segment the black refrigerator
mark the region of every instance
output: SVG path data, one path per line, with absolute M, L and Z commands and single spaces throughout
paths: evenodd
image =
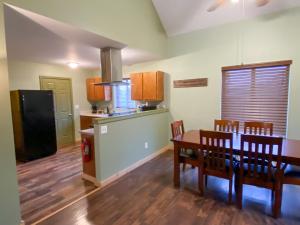
M 29 161 L 51 155 L 56 153 L 57 149 L 54 105 L 53 92 L 49 90 L 19 90 L 15 91 L 11 91 L 11 101 L 15 147 L 17 161 Z

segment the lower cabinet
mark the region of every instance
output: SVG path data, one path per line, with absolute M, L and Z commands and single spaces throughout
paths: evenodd
M 93 119 L 96 117 L 86 116 L 80 116 L 80 130 L 83 130 L 93 128 Z

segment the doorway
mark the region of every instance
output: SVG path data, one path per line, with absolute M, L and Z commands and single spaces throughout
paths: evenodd
M 69 78 L 54 77 L 50 77 L 40 76 L 40 90 L 51 90 L 53 91 L 55 110 L 56 132 L 58 149 L 69 146 L 74 144 L 75 140 L 74 125 L 73 110 L 72 87 L 72 80 Z

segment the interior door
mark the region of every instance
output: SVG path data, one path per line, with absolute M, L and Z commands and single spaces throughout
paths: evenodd
M 71 79 L 65 78 L 40 77 L 40 84 L 42 90 L 53 90 L 54 97 L 55 111 L 56 128 L 57 140 L 58 148 L 60 148 L 74 144 L 75 137 L 74 136 L 74 124 L 73 113 L 72 92 Z

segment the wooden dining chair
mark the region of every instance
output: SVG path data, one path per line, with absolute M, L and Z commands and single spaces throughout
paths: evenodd
M 268 135 L 272 136 L 273 134 L 273 123 L 268 122 L 250 121 L 249 121 L 244 123 L 244 134 L 262 135 Z
M 240 154 L 241 160 L 239 165 L 236 169 L 236 175 L 235 184 L 237 188 L 237 205 L 241 210 L 242 206 L 243 184 L 252 185 L 272 190 L 272 193 L 275 193 L 275 203 L 273 207 L 273 213 L 274 217 L 278 217 L 280 212 L 281 204 L 281 198 L 282 193 L 281 188 L 281 161 L 282 143 L 283 139 L 280 137 L 263 136 L 251 135 L 241 135 L 241 149 Z M 275 169 L 272 165 L 272 161 L 276 161 L 276 166 Z M 250 161 L 245 160 L 247 157 Z M 276 158 L 272 156 L 276 154 Z
M 202 194 L 204 193 L 203 188 L 203 176 L 214 176 L 225 179 L 229 180 L 229 191 L 228 200 L 230 204 L 232 200 L 232 191 L 233 169 L 233 134 L 228 132 L 208 131 L 200 130 L 200 147 L 201 145 L 200 157 L 199 178 L 199 187 Z M 226 156 L 229 155 L 229 158 Z
M 283 167 L 282 165 L 282 175 L 281 190 L 281 194 L 282 196 L 283 185 L 300 185 L 300 167 L 298 166 L 291 165 L 287 164 L 286 163 Z
M 239 131 L 239 121 L 225 120 L 221 119 L 223 120 L 217 120 L 217 118 L 214 122 L 214 131 L 229 132 L 233 132 L 238 133 Z
M 177 136 L 181 135 L 185 132 L 184 127 L 183 121 L 181 120 L 177 121 L 175 121 L 172 123 L 171 124 L 172 137 L 175 138 Z M 186 157 L 190 158 L 191 157 L 195 157 L 191 149 L 189 153 L 187 149 L 182 149 L 181 152 L 181 157 Z M 186 167 L 186 163 L 184 160 L 183 165 L 183 169 L 184 171 Z M 194 166 L 191 167 L 194 168 Z

